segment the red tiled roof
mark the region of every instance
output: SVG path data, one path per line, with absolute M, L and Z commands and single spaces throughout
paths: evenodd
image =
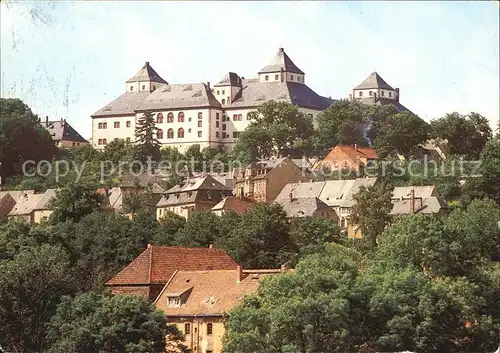
M 222 210 L 227 211 L 233 211 L 240 215 L 241 215 L 249 208 L 255 205 L 255 202 L 249 199 L 244 198 L 242 199 L 238 197 L 234 196 L 228 196 L 222 200 L 216 205 L 212 209 L 212 211 Z
M 233 269 L 238 265 L 227 253 L 220 249 L 212 248 L 192 248 L 178 247 L 156 246 L 150 246 L 114 277 L 105 284 L 110 286 L 121 285 L 156 284 L 166 284 L 176 270 L 190 271 L 207 270 L 224 270 Z
M 339 145 L 335 147 L 340 149 L 354 161 L 356 161 L 358 157 L 359 158 L 376 159 L 376 151 L 373 149 L 365 147 L 346 146 L 342 145 Z

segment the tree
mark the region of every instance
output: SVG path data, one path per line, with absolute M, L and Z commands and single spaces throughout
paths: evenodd
M 419 145 L 426 142 L 429 137 L 429 128 L 426 122 L 414 114 L 407 112 L 403 112 L 389 117 L 379 124 L 377 131 L 377 136 L 375 140 L 375 148 L 377 152 L 377 157 L 382 159 L 393 153 L 397 153 L 409 158 L 412 153 L 416 152 Z
M 153 114 L 149 112 L 145 112 L 138 120 L 136 127 L 135 134 L 134 158 L 144 163 L 146 163 L 150 156 L 152 161 L 158 161 L 161 159 L 161 155 L 160 151 L 161 143 L 157 138 L 157 132 L 158 128 L 156 127 L 155 118 Z
M 156 221 L 153 216 L 138 215 L 131 220 L 118 214 L 103 212 L 95 212 L 84 217 L 77 223 L 72 222 L 60 223 L 47 230 L 54 243 L 63 245 L 70 255 L 71 265 L 79 275 L 78 287 L 82 290 L 98 290 L 103 288 L 104 283 L 140 254 L 147 246 L 152 236 L 156 231 Z
M 195 247 L 207 247 L 214 244 L 220 235 L 220 219 L 214 212 L 194 212 L 187 220 L 183 229 L 180 229 L 176 235 L 176 243 L 178 246 Z
M 68 220 L 77 221 L 96 210 L 98 210 L 102 201 L 102 196 L 97 193 L 96 190 L 95 185 L 89 184 L 85 185 L 80 183 L 70 183 L 69 185 L 57 191 L 56 192 L 56 197 L 50 201 L 49 208 L 52 212 L 50 216 L 50 219 L 53 224 L 60 222 L 64 222 Z
M 337 224 L 329 220 L 312 217 L 305 217 L 303 218 L 296 218 L 291 221 L 290 230 L 290 238 L 299 259 L 307 255 L 324 251 L 326 245 L 330 243 L 340 243 L 344 240 L 341 234 L 340 229 Z
M 267 158 L 273 155 L 274 151 L 274 148 L 269 130 L 261 126 L 250 124 L 241 135 L 232 152 L 235 160 L 237 160 L 246 165 L 260 158 Z
M 0 98 L 0 158 L 1 164 L 0 175 L 3 179 L 21 173 L 23 162 L 32 160 L 36 163 L 43 160 L 50 160 L 55 156 L 57 149 L 49 133 L 40 123 L 40 119 L 32 112 L 30 108 L 19 99 L 12 99 Z
M 317 122 L 318 122 L 316 145 L 318 150 L 327 150 L 339 144 L 351 145 L 355 144 L 362 145 L 368 145 L 364 135 L 364 128 L 363 117 L 366 109 L 362 104 L 355 101 L 345 100 L 339 100 L 332 105 L 325 111 L 318 115 Z
M 176 244 L 176 236 L 178 232 L 185 228 L 186 222 L 185 218 L 176 214 L 172 212 L 167 212 L 158 220 L 157 230 L 154 236 L 153 235 L 152 243 L 158 245 L 172 246 L 172 245 Z
M 368 187 L 361 186 L 358 192 L 353 196 L 354 204 L 351 209 L 350 222 L 353 226 L 358 226 L 364 238 L 373 246 L 377 246 L 377 237 L 384 229 L 390 221 L 389 213 L 392 209 L 392 204 L 391 200 L 392 190 L 383 184 L 379 184 Z
M 184 155 L 189 168 L 190 172 L 198 172 L 202 171 L 203 163 L 203 155 L 201 151 L 200 146 L 199 144 L 194 144 L 189 146 Z
M 268 101 L 257 107 L 257 109 L 249 113 L 249 117 L 252 121 L 240 138 L 241 142 L 236 151 L 241 152 L 246 150 L 246 147 L 250 147 L 250 157 L 262 157 L 266 158 L 274 154 L 282 156 L 292 153 L 297 142 L 309 139 L 313 135 L 313 131 L 312 119 L 299 112 L 297 107 L 289 103 L 273 101 Z
M 122 353 L 163 353 L 165 348 L 165 337 L 173 328 L 167 329 L 166 320 L 162 312 L 158 311 L 144 298 L 137 296 L 100 294 L 90 292 L 79 295 L 74 298 L 66 297 L 58 307 L 56 313 L 48 325 L 48 338 L 52 344 L 48 352 L 53 353 L 64 353 L 68 352 L 81 353 L 91 352 Z
M 496 201 L 499 206 L 500 204 L 500 137 L 497 136 L 489 141 L 487 143 L 480 155 L 480 171 L 479 169 L 480 176 L 471 178 L 468 179 L 465 186 L 466 193 L 473 197 L 482 197 L 486 196 Z
M 231 231 L 224 242 L 226 252 L 245 268 L 276 268 L 290 260 L 293 255 L 293 248 L 289 236 L 289 225 L 287 217 L 281 206 L 277 204 L 271 204 L 261 203 L 247 210 L 243 215 L 239 226 Z
M 102 160 L 112 162 L 114 167 L 118 168 L 120 162 L 129 159 L 132 152 L 132 145 L 128 142 L 123 139 L 113 139 L 110 143 L 106 145 L 103 151 Z
M 492 131 L 486 118 L 477 113 L 471 113 L 465 116 L 455 112 L 446 115 L 442 118 L 431 121 L 432 136 L 438 139 L 447 140 L 447 146 L 451 154 L 456 154 L 468 156 L 472 158 L 476 158 L 484 147 L 486 143 L 492 136 Z
M 74 293 L 72 286 L 73 280 L 67 254 L 59 247 L 46 245 L 32 246 L 24 249 L 15 255 L 13 259 L 0 261 L 0 346 L 7 347 L 14 352 L 40 352 L 44 345 L 45 339 L 45 325 L 54 313 L 62 295 Z

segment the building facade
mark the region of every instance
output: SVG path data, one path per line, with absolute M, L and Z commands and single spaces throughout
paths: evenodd
M 259 71 L 256 78 L 246 79 L 233 72 L 229 73 L 213 87 L 208 83 L 170 84 L 157 73 L 148 62 L 131 78 L 126 81 L 125 93 L 120 96 L 92 115 L 92 143 L 95 148 L 101 149 L 114 139 L 118 138 L 133 142 L 135 138 L 135 127 L 138 120 L 146 111 L 154 114 L 159 129 L 157 137 L 163 145 L 178 148 L 181 152 L 193 144 L 199 144 L 201 148 L 210 147 L 223 147 L 227 150 L 232 149 L 242 131 L 250 124 L 248 113 L 263 103 L 271 100 L 288 102 L 297 106 L 300 111 L 314 119 L 322 111 L 328 108 L 334 101 L 329 98 L 319 95 L 305 84 L 305 73 L 296 66 L 285 52 L 283 48 L 279 48 L 278 52 L 269 64 Z
M 53 140 L 57 147 L 62 148 L 67 148 L 78 147 L 78 146 L 90 143 L 85 139 L 64 119 L 53 121 L 49 121 L 48 117 L 46 117 L 45 121 L 40 123 L 50 134 Z

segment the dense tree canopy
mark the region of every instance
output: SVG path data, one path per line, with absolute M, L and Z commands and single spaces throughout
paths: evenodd
M 146 163 L 149 156 L 152 161 L 159 161 L 161 157 L 160 149 L 161 145 L 160 141 L 157 138 L 157 133 L 158 129 L 156 126 L 155 115 L 149 112 L 146 112 L 138 119 L 135 134 L 134 159 Z
M 449 152 L 453 154 L 465 155 L 472 158 L 477 158 L 486 143 L 492 136 L 492 131 L 488 121 L 485 117 L 477 113 L 472 112 L 468 115 L 464 115 L 454 112 L 431 122 L 432 136 L 439 139 L 447 140 Z
M 85 216 L 100 208 L 103 197 L 96 192 L 96 184 L 85 185 L 81 183 L 73 183 L 57 191 L 55 198 L 50 201 L 49 207 L 52 212 L 50 216 L 51 222 L 55 224 L 59 222 L 64 222 L 68 220 L 78 221 Z
M 157 310 L 143 297 L 120 295 L 106 295 L 89 292 L 72 298 L 64 298 L 48 326 L 48 335 L 51 346 L 48 352 L 53 353 L 65 353 L 69 352 L 80 353 L 94 352 L 119 353 L 163 353 L 165 348 L 165 336 L 167 332 L 166 320 L 162 312 Z
M 40 124 L 39 117 L 32 112 L 30 108 L 19 99 L 12 99 L 0 98 L 0 159 L 1 163 L 0 176 L 4 179 L 13 175 L 21 173 L 23 162 L 32 160 L 36 163 L 43 160 L 51 161 L 56 154 L 57 149 L 48 131 Z

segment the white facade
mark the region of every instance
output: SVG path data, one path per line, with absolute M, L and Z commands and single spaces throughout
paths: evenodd
M 170 85 L 157 74 L 147 62 L 135 76 L 127 81 L 125 87 L 126 92 L 108 105 L 92 115 L 92 143 L 95 148 L 102 149 L 114 139 L 122 139 L 134 143 L 136 124 L 145 111 L 149 111 L 157 118 L 158 138 L 164 146 L 172 146 L 184 152 L 190 145 L 199 144 L 202 149 L 206 147 L 222 147 L 227 150 L 231 150 L 241 134 L 251 122 L 247 115 L 267 100 L 283 100 L 282 96 L 288 94 L 286 101 L 292 101 L 299 94 L 289 91 L 288 82 L 305 85 L 305 76 L 288 57 L 281 47 L 272 63 L 259 72 L 257 78 L 246 80 L 234 73 L 229 73 L 226 78 L 212 88 L 207 84 L 191 84 L 197 87 L 203 86 L 202 93 L 204 101 L 198 106 L 184 102 L 189 101 L 191 96 L 184 92 L 176 98 L 170 88 L 177 85 Z M 331 99 L 317 95 L 307 87 L 306 92 L 309 96 L 302 99 L 304 106 L 297 102 L 298 109 L 315 120 L 318 114 L 329 106 Z M 148 99 L 154 96 L 161 96 L 165 92 L 166 99 Z M 319 103 L 308 104 L 314 100 Z M 159 104 L 163 104 L 163 109 L 159 108 Z M 197 89 L 193 88 L 194 97 Z M 179 120 L 179 115 L 184 116 Z M 265 99 L 259 98 L 264 95 Z

